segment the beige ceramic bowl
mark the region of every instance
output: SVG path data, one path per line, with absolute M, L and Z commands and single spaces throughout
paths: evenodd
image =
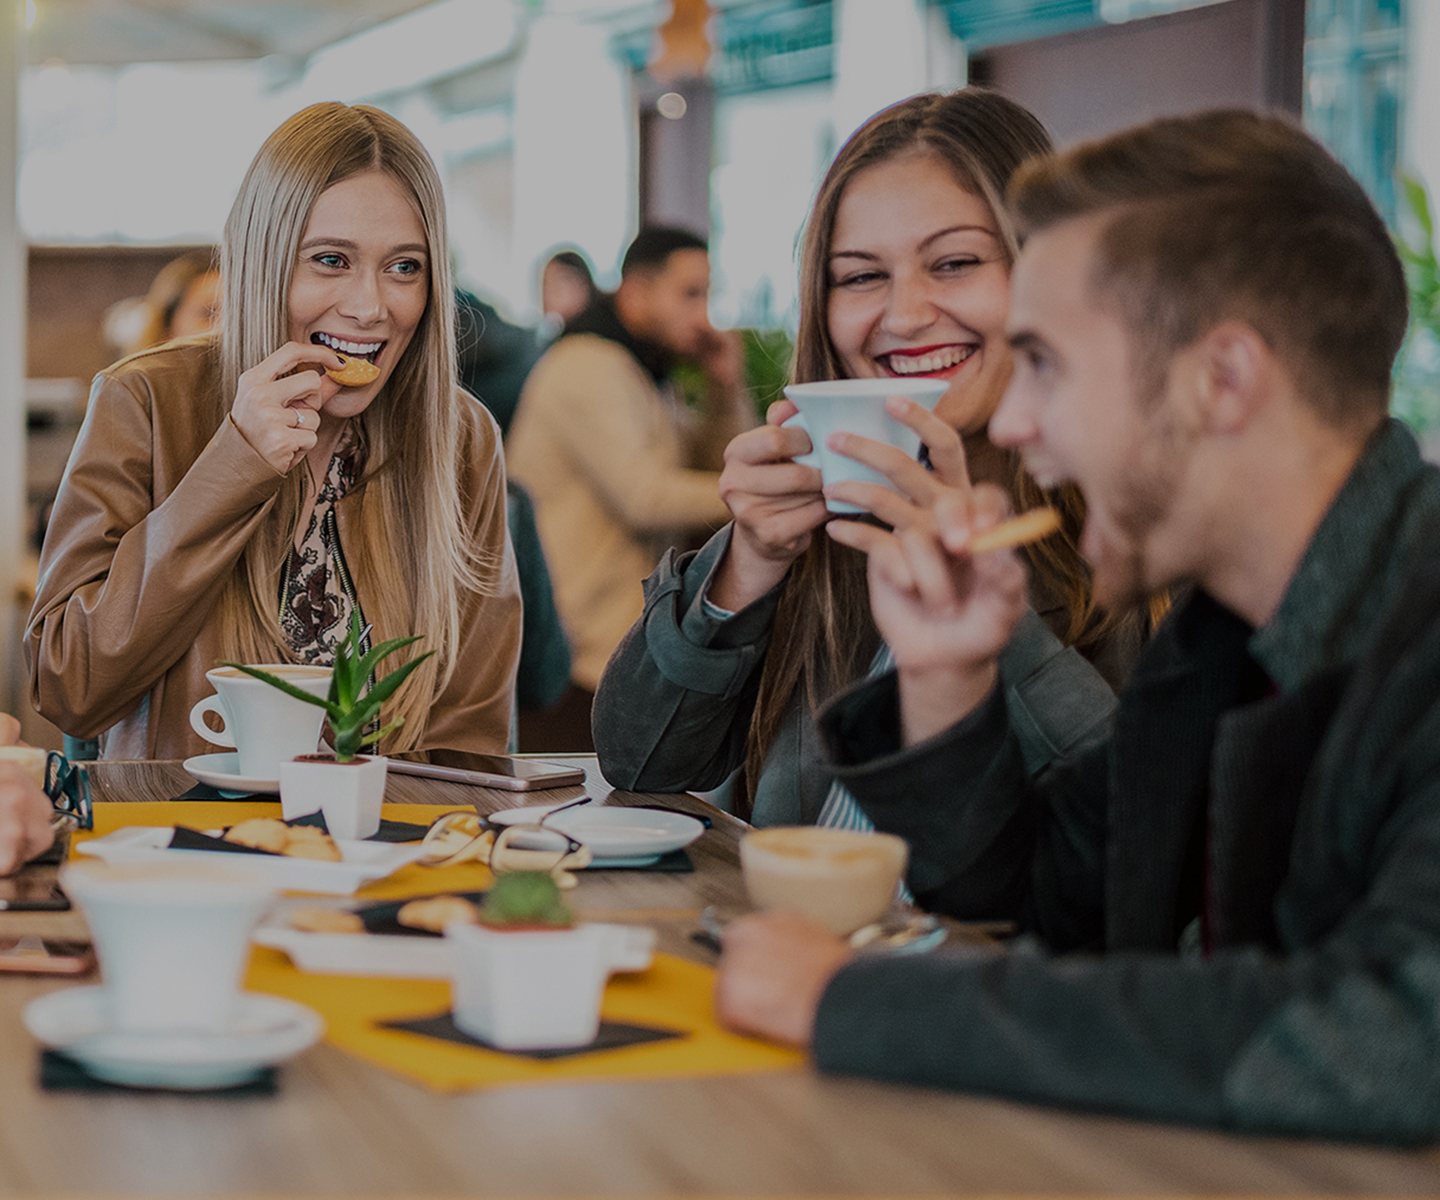
M 815 920 L 843 937 L 880 918 L 891 905 L 908 860 L 908 846 L 896 835 L 802 826 L 768 828 L 747 834 L 739 844 L 744 879 L 752 902 L 759 908 L 796 911 Z

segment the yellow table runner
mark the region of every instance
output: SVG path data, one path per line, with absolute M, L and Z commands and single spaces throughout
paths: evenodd
M 254 817 L 278 817 L 278 802 L 165 801 L 134 803 L 96 803 L 93 832 L 77 832 L 72 838 L 72 856 L 75 845 L 92 837 L 104 836 L 129 826 L 184 826 L 201 831 L 229 826 Z M 411 865 L 359 890 L 355 895 L 363 900 L 398 899 L 438 892 L 486 889 L 494 879 L 487 866 L 471 863 L 439 868 Z M 386 819 L 426 825 L 448 811 L 474 811 L 462 805 L 385 804 L 381 813 Z
M 366 1061 L 438 1091 L 449 1092 L 500 1085 L 587 1080 L 655 1079 L 739 1074 L 801 1066 L 805 1057 L 800 1053 L 730 1033 L 718 1025 L 713 1008 L 713 969 L 659 953 L 649 971 L 612 977 L 603 998 L 602 1018 L 684 1032 L 681 1038 L 544 1061 L 436 1039 L 416 1033 L 379 1027 L 378 1022 L 428 1017 L 450 1009 L 450 986 L 447 982 L 324 975 L 300 972 L 278 951 L 256 949 L 246 981 L 247 988 L 293 999 L 319 1011 L 327 1022 L 326 1041 Z
M 381 1028 L 378 1022 L 428 1017 L 450 1009 L 450 985 L 444 981 L 326 975 L 299 971 L 282 952 L 256 947 L 245 982 L 246 988 L 289 998 L 315 1009 L 326 1020 L 326 1041 L 350 1054 L 438 1091 L 452 1092 L 487 1086 L 581 1080 L 651 1079 L 727 1075 L 799 1067 L 806 1059 L 798 1052 L 737 1035 L 719 1026 L 713 1007 L 713 969 L 659 953 L 649 971 L 612 977 L 601 1005 L 604 1019 L 682 1031 L 681 1038 L 544 1061 L 448 1042 L 411 1032 Z M 183 825 L 204 830 L 276 813 L 275 802 L 176 802 L 96 804 L 94 834 L 78 834 L 74 841 L 110 833 L 122 827 Z M 438 892 L 487 888 L 493 877 L 485 866 L 466 864 L 440 868 L 411 866 L 356 893 L 360 899 L 395 899 Z M 464 806 L 386 804 L 385 818 L 421 824 Z

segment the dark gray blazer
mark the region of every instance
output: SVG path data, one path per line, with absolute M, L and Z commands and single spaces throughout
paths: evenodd
M 1033 779 L 1023 766 L 1003 694 L 941 736 L 901 752 L 893 676 L 842 696 L 821 719 L 836 770 L 878 826 L 907 836 L 916 857 L 910 883 L 922 901 L 960 915 L 1016 915 L 1037 939 L 1013 954 L 860 962 L 840 972 L 823 997 L 816 1032 L 816 1060 L 834 1070 L 1252 1130 L 1417 1142 L 1440 1135 L 1440 471 L 1422 464 L 1412 436 L 1392 422 L 1377 435 L 1316 534 L 1273 620 L 1258 632 L 1198 592 L 1177 611 L 1142 656 L 1117 710 L 1112 737 Z

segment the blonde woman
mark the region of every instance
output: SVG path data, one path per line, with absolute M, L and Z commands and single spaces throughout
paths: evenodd
M 251 165 L 227 222 L 221 247 L 222 315 L 218 336 L 186 339 L 130 357 L 100 375 L 60 492 L 42 556 L 40 586 L 26 636 L 34 703 L 69 734 L 101 737 L 104 756 L 174 759 L 205 748 L 189 726 L 189 708 L 210 690 L 203 673 L 220 660 L 329 662 L 356 611 L 375 639 L 419 633 L 436 652 L 397 696 L 390 713 L 405 720 L 382 748 L 387 752 L 498 751 L 506 747 L 520 634 L 520 603 L 505 521 L 504 474 L 495 422 L 456 385 L 453 291 L 448 264 L 441 185 L 433 163 L 407 128 L 375 108 L 322 103 L 299 112 L 270 136 Z M 341 386 L 322 372 L 345 364 L 341 352 L 373 361 L 379 377 L 361 386 Z
M 971 88 L 912 97 L 876 114 L 844 144 L 821 184 L 801 250 L 801 311 L 793 374 L 797 382 L 858 376 L 939 378 L 949 385 L 932 413 L 902 399 L 891 410 L 921 435 L 932 470 L 864 438 L 836 448 L 884 471 L 901 492 L 850 484 L 831 493 L 900 526 L 924 511 L 937 489 L 984 481 L 1004 486 L 1020 510 L 1048 500 L 1065 514 L 1065 534 L 1028 548 L 1031 611 L 1004 658 L 1003 672 L 1026 760 L 1033 771 L 1102 731 L 1115 702 L 1110 683 L 1122 679 L 1141 643 L 1144 616 L 1101 613 L 1092 604 L 1089 572 L 1076 547 L 1082 505 L 1072 489 L 1046 497 L 1012 454 L 994 447 L 985 432 L 1010 376 L 1011 358 L 1004 331 L 1016 239 L 999 198 L 1019 163 L 1050 150 L 1048 134 L 1032 113 L 993 92 Z M 724 803 L 757 824 L 811 823 L 867 828 L 864 816 L 822 767 L 814 709 L 846 685 L 889 663 L 869 610 L 863 557 L 823 532 L 828 513 L 818 471 L 793 461 L 812 447 L 803 431 L 782 425 L 796 409 L 785 400 L 772 406 L 765 425 L 731 441 L 719 487 L 734 519 L 694 557 L 669 556 L 646 584 L 646 611 L 608 665 L 594 708 L 595 743 L 606 778 L 619 786 L 649 790 L 710 789 L 730 780 Z

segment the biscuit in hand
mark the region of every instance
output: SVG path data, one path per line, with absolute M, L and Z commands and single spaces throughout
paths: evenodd
M 346 356 L 341 354 L 344 364 L 341 368 L 330 368 L 326 370 L 327 376 L 343 387 L 363 387 L 375 381 L 380 376 L 380 370 L 376 365 L 363 358 Z

